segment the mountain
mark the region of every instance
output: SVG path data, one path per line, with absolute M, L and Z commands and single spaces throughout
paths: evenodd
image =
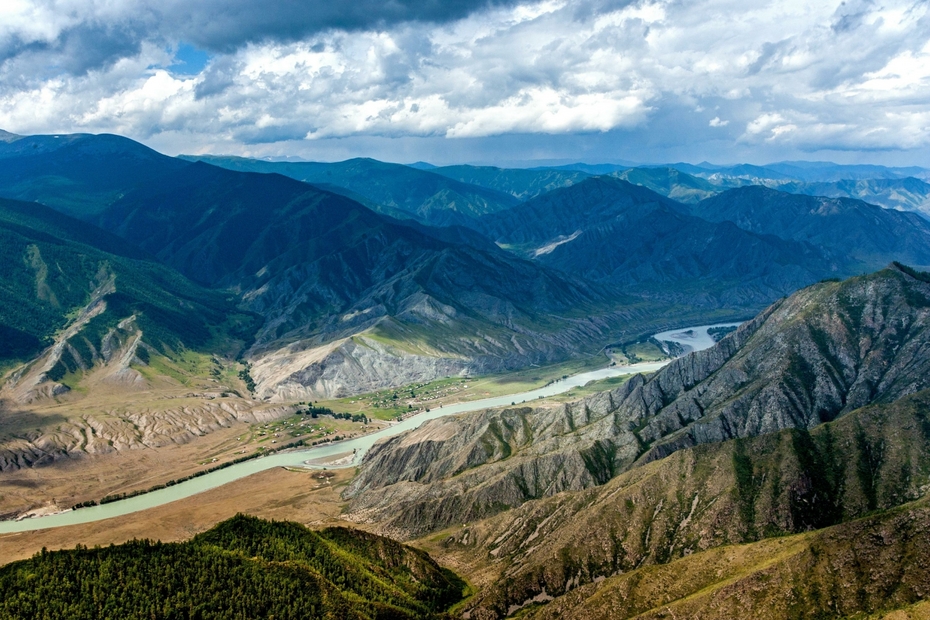
M 839 198 L 843 197 L 857 199 L 891 209 L 918 212 L 930 218 L 930 184 L 913 177 L 907 177 L 902 179 L 880 179 L 846 180 L 831 182 L 793 182 L 774 185 L 774 189 L 791 193 Z
M 355 499 L 355 510 L 379 513 L 382 521 L 416 532 L 426 524 L 434 529 L 487 516 L 534 499 L 599 485 L 628 469 L 693 446 L 774 432 L 788 428 L 810 428 L 872 403 L 888 403 L 930 387 L 930 358 L 924 353 L 930 345 L 930 276 L 894 265 L 872 275 L 812 286 L 776 303 L 710 349 L 681 357 L 647 379 L 639 374 L 616 389 L 559 408 L 536 410 L 526 407 L 434 420 L 409 434 L 386 440 L 366 454 L 364 466 L 346 494 Z M 428 497 L 409 484 L 430 484 Z M 424 509 L 434 517 L 424 520 Z M 390 505 L 390 514 L 378 512 Z
M 921 550 L 930 519 L 926 495 L 930 482 L 930 356 L 930 275 L 895 264 L 871 275 L 814 285 L 776 303 L 710 349 L 681 357 L 650 377 L 636 376 L 617 388 L 574 403 L 544 407 L 523 406 L 435 419 L 408 433 L 381 441 L 369 451 L 345 496 L 351 501 L 346 517 L 405 539 L 416 538 L 433 554 L 485 585 L 466 607 L 472 618 L 501 618 L 524 606 L 529 617 L 632 617 L 668 605 L 677 615 L 723 618 L 752 614 L 775 618 L 818 613 L 873 613 L 904 607 L 921 600 L 930 575 Z M 735 592 L 742 607 L 732 607 Z
M 276 162 L 230 157 L 208 156 L 181 156 L 187 159 L 204 162 L 231 170 L 280 174 L 339 193 L 343 193 L 353 198 L 362 197 L 365 205 L 389 216 L 412 218 L 427 224 L 442 226 L 462 223 L 470 218 L 510 208 L 519 202 L 513 197 L 501 192 L 453 180 L 427 170 L 363 158 L 334 163 L 296 162 Z
M 591 176 L 585 172 L 575 170 L 541 169 L 512 169 L 463 165 L 439 167 L 431 170 L 431 172 L 462 182 L 506 193 L 522 201 L 527 200 L 556 189 L 574 184 Z
M 682 306 L 655 312 L 644 299 L 627 296 L 608 286 L 594 287 L 503 251 L 474 232 L 459 228 L 435 229 L 380 216 L 353 200 L 280 175 L 241 172 L 164 157 L 131 141 L 109 136 L 12 137 L 0 147 L 20 175 L 0 190 L 11 194 L 28 186 L 28 195 L 121 237 L 124 241 L 201 285 L 238 296 L 241 309 L 264 317 L 248 355 L 258 396 L 288 398 L 356 393 L 462 373 L 489 373 L 564 360 L 581 352 L 595 351 L 616 337 L 635 337 L 667 323 L 669 314 L 695 317 L 700 311 Z M 370 180 L 376 188 L 386 178 L 397 188 L 424 178 L 438 187 L 458 187 L 451 179 L 407 168 L 361 160 L 323 169 Z
M 854 263 L 850 266 L 856 271 L 872 270 L 897 260 L 920 266 L 930 265 L 930 222 L 915 214 L 886 209 L 854 199 L 816 197 L 791 194 L 757 186 L 733 189 L 700 202 L 691 209 L 691 213 L 706 220 L 720 222 L 729 221 L 748 231 L 812 244 L 828 252 L 835 257 L 845 256 Z
M 163 155 L 127 138 L 108 134 L 96 135 L 87 134 L 19 136 L 7 134 L 7 138 L 0 141 L 0 196 L 27 201 L 37 201 L 78 218 L 97 213 L 116 200 L 124 193 L 138 183 L 167 175 L 178 171 L 190 164 Z
M 635 168 L 611 174 L 611 176 L 648 188 L 662 195 L 679 202 L 691 204 L 719 193 L 721 188 L 704 179 L 686 174 L 673 168 L 665 167 L 649 168 Z
M 662 317 L 648 318 L 644 302 L 604 287 L 597 289 L 510 254 L 466 230 L 437 231 L 383 217 L 350 200 L 279 175 L 235 172 L 196 162 L 163 181 L 137 187 L 92 220 L 205 286 L 232 288 L 240 293 L 243 305 L 266 319 L 249 354 L 260 396 L 284 398 L 355 393 L 452 374 L 499 371 L 565 359 L 583 350 L 598 350 L 609 335 L 660 323 Z
M 22 402 L 67 391 L 85 373 L 100 366 L 107 370 L 106 381 L 131 384 L 144 381 L 137 369 L 155 355 L 173 355 L 185 350 L 236 351 L 249 341 L 257 326 L 257 316 L 238 310 L 231 294 L 203 289 L 116 236 L 37 204 L 0 199 L 0 272 L 0 331 L 4 335 L 0 361 L 5 365 L 30 361 L 9 377 L 2 394 Z
M 892 169 L 876 166 L 803 167 L 810 162 L 796 162 L 791 166 L 722 168 L 678 163 L 667 166 L 645 166 L 606 170 L 607 175 L 646 187 L 662 195 L 683 203 L 692 204 L 730 189 L 752 185 L 759 185 L 789 193 L 838 198 L 852 198 L 891 209 L 914 211 L 930 216 L 930 184 L 918 178 L 899 175 L 916 170 L 910 168 Z M 531 199 L 550 191 L 575 184 L 594 175 L 579 170 L 543 169 L 507 169 L 463 165 L 434 168 L 432 172 L 467 183 L 507 193 L 523 201 Z M 836 180 L 817 180 L 822 178 L 829 179 L 843 174 L 850 176 Z M 822 170 L 836 170 L 833 174 L 817 175 Z M 876 178 L 865 176 L 874 173 Z
M 694 617 L 724 619 L 747 616 L 764 618 L 884 616 L 897 608 L 906 612 L 923 600 L 930 575 L 925 560 L 930 511 L 926 495 L 928 440 L 926 414 L 930 393 L 924 391 L 893 404 L 872 406 L 810 431 L 788 430 L 746 440 L 701 446 L 620 475 L 601 486 L 531 502 L 490 519 L 471 521 L 420 540 L 434 557 L 487 584 L 466 606 L 472 618 L 502 618 L 523 604 L 528 618 L 625 618 Z
M 767 169 L 782 173 L 800 181 L 817 182 L 832 182 L 848 180 L 863 180 L 898 179 L 920 175 L 926 175 L 929 170 L 918 167 L 890 167 L 877 165 L 861 164 L 845 165 L 828 162 L 786 161 L 766 165 Z
M 744 164 L 730 165 L 716 165 L 705 162 L 696 165 L 680 162 L 668 166 L 693 175 L 708 178 L 730 178 L 748 180 L 758 184 L 763 181 L 834 182 L 849 180 L 890 179 L 900 179 L 908 177 L 925 177 L 930 171 L 919 167 L 889 167 L 877 165 L 846 165 L 827 162 L 787 161 L 761 165 Z
M 840 267 L 812 245 L 746 231 L 729 222 L 713 223 L 688 214 L 688 207 L 649 190 L 619 179 L 597 177 L 548 193 L 505 212 L 482 217 L 472 225 L 498 243 L 540 263 L 592 281 L 622 285 L 645 294 L 697 304 L 752 307 L 757 308 L 804 285 L 834 274 Z
M 623 171 L 630 168 L 636 167 L 638 164 L 631 162 L 625 162 L 609 164 L 589 164 L 580 162 L 568 164 L 552 166 L 539 166 L 530 169 L 541 170 L 570 171 L 582 172 L 591 176 L 607 175 Z
M 331 528 L 315 532 L 295 523 L 265 521 L 240 514 L 185 542 L 169 544 L 142 540 L 111 547 L 47 552 L 0 568 L 0 615 L 11 620 L 44 617 L 68 618 L 193 617 L 219 620 L 229 618 L 386 618 L 407 619 L 438 618 L 460 598 L 465 584 L 450 571 L 443 569 L 424 553 L 382 537 L 347 528 Z

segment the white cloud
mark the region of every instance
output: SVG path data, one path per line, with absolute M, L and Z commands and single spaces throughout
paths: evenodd
M 262 144 L 280 144 L 281 154 L 305 139 L 320 141 L 363 136 L 465 138 L 537 133 L 558 135 L 627 130 L 671 146 L 730 139 L 735 144 L 781 145 L 791 149 L 916 149 L 930 147 L 930 19 L 927 4 L 890 0 L 884 4 L 768 0 L 748 6 L 738 0 L 599 2 L 549 1 L 483 11 L 442 25 L 400 24 L 379 32 L 326 31 L 293 41 L 253 42 L 215 57 L 199 75 L 175 75 L 165 69 L 172 61 L 163 40 L 140 40 L 137 50 L 85 71 L 56 70 L 56 43 L 88 14 L 99 27 L 122 28 L 135 10 L 142 22 L 149 18 L 144 0 L 10 0 L 0 7 L 0 46 L 15 40 L 48 44 L 42 55 L 13 54 L 0 64 L 0 127 L 16 132 L 113 131 L 156 142 L 164 135 L 175 145 L 183 135 L 189 152 L 221 147 L 226 152 L 254 152 Z

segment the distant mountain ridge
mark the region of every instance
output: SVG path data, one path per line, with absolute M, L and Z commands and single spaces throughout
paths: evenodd
M 759 306 L 809 283 L 836 273 L 839 266 L 822 252 L 811 245 L 745 231 L 730 222 L 714 223 L 692 216 L 687 207 L 643 187 L 610 177 L 595 177 L 538 197 L 504 213 L 484 216 L 473 225 L 494 240 L 537 261 L 590 280 L 624 286 L 643 293 L 673 299 L 690 299 L 693 304 Z
M 704 200 L 691 207 L 691 213 L 708 221 L 732 221 L 745 230 L 810 243 L 825 250 L 835 257 L 845 256 L 859 265 L 850 266 L 852 270 L 866 271 L 875 269 L 895 260 L 922 267 L 930 266 L 930 222 L 915 214 L 886 209 L 857 200 L 846 198 L 829 198 L 792 194 L 758 186 L 751 186 L 729 190 Z
M 323 163 L 269 162 L 244 158 L 201 156 L 180 156 L 190 161 L 201 161 L 232 170 L 252 172 L 277 173 L 339 193 L 345 192 L 363 197 L 367 206 L 388 215 L 412 218 L 427 224 L 442 226 L 462 223 L 470 218 L 506 209 L 515 205 L 518 201 L 508 194 L 456 181 L 426 170 L 364 158 L 358 158 L 336 163 Z
M 182 161 L 165 156 L 137 142 L 115 135 L 64 134 L 58 135 L 23 136 L 0 143 L 0 196 L 27 201 L 38 201 L 79 219 L 100 211 L 137 183 L 178 172 L 188 164 Z

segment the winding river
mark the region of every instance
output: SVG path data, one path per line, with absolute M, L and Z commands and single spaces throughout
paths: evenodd
M 654 372 L 665 365 L 667 361 L 610 367 L 571 376 L 535 390 L 445 406 L 425 412 L 371 434 L 337 443 L 269 455 L 240 463 L 172 486 L 133 497 L 97 506 L 15 521 L 0 521 L 0 534 L 30 531 L 91 522 L 130 514 L 186 498 L 268 469 L 287 466 L 296 467 L 315 467 L 307 461 L 321 462 L 354 451 L 354 460 L 341 466 L 348 467 L 356 465 L 371 446 L 377 441 L 418 427 L 425 421 L 449 415 L 526 402 L 563 393 L 596 380 L 625 375 Z M 708 333 L 709 327 L 738 326 L 738 322 L 685 328 L 655 334 L 656 340 L 676 342 L 689 351 L 704 350 L 715 343 Z

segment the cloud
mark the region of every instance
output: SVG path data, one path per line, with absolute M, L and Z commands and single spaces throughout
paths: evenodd
M 331 30 L 354 32 L 385 29 L 399 24 L 413 22 L 443 24 L 461 19 L 472 13 L 493 7 L 514 4 L 515 0 L 356 0 L 348 3 L 323 0 L 91 0 L 6 0 L 0 11 L 0 59 L 33 54 L 38 51 L 57 50 L 65 60 L 75 58 L 74 66 L 60 65 L 65 71 L 82 73 L 91 67 L 105 67 L 113 61 L 112 55 L 132 53 L 142 40 L 161 43 L 184 41 L 209 52 L 232 53 L 250 44 L 295 42 Z
M 910 1 L 810 3 L 799 0 L 767 0 L 749 5 L 737 0 L 702 0 L 686 3 L 670 0 L 548 0 L 529 3 L 412 1 L 343 3 L 162 0 L 11 0 L 0 9 L 0 127 L 18 132 L 112 131 L 176 150 L 280 155 L 345 151 L 347 143 L 369 147 L 380 139 L 408 145 L 498 140 L 511 145 L 568 145 L 582 153 L 585 144 L 599 144 L 605 155 L 629 147 L 639 158 L 670 157 L 703 148 L 708 159 L 721 152 L 796 153 L 836 150 L 872 152 L 927 149 L 930 145 L 930 17 L 927 3 Z M 547 141 L 504 136 L 551 136 Z

